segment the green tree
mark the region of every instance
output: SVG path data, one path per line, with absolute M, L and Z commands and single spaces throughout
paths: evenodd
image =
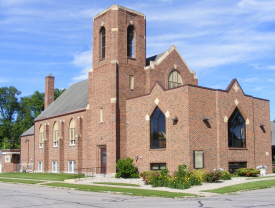
M 67 89 L 63 88 L 65 89 L 60 89 L 56 88 L 55 90 L 54 88 L 54 100 L 55 100 Z
M 13 147 L 13 144 L 19 139 L 15 137 L 17 136 L 13 130 L 15 121 L 16 121 L 18 112 L 19 112 L 20 107 L 19 100 L 19 95 L 22 93 L 15 88 L 16 87 L 11 86 L 9 87 L 1 87 L 0 90 L 0 141 L 1 147 L 4 141 L 4 139 L 9 142 L 11 147 Z
M 11 86 L 12 87 L 4 87 L 0 88 L 0 149 L 5 147 L 6 148 L 20 148 L 20 138 L 19 140 L 20 135 L 33 125 L 33 121 L 44 109 L 44 93 L 38 92 L 40 91 L 35 91 L 32 95 L 19 98 L 20 93 L 16 88 Z M 54 89 L 54 99 L 58 98 L 66 89 Z

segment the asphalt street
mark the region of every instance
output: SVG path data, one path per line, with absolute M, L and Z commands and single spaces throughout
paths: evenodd
M 240 207 L 245 208 L 256 207 L 275 208 L 275 188 L 251 191 L 230 195 L 221 195 L 217 196 L 196 198 L 174 199 L 161 198 L 128 196 L 117 194 L 101 193 L 78 191 L 66 189 L 53 188 L 33 186 L 34 185 L 25 185 L 0 183 L 0 208 L 38 208 L 50 207 L 65 208 L 80 208 L 88 207 L 105 208 L 109 207 L 116 208 L 121 208 L 151 207 L 166 207 L 164 208 L 173 207 L 173 208 L 180 207 L 186 207 L 191 208 L 195 207 L 214 208 Z

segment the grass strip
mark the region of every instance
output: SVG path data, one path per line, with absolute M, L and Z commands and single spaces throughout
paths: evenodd
M 94 192 L 100 192 L 111 193 L 129 195 L 137 196 L 154 197 L 175 198 L 181 198 L 193 196 L 197 196 L 197 195 L 185 193 L 177 193 L 165 191 L 150 190 L 138 189 L 125 188 L 115 187 L 98 186 L 88 185 L 75 184 L 59 183 L 48 183 L 42 185 L 54 187 L 69 188 L 73 188 L 76 190 Z
M 274 178 L 275 176 L 263 176 L 261 177 L 254 177 L 248 178 L 245 180 L 250 180 L 259 179 L 272 178 Z
M 264 189 L 269 188 L 275 186 L 275 180 L 266 180 L 262 181 L 251 182 L 235 185 L 225 187 L 211 190 L 204 190 L 204 192 L 209 192 L 221 194 L 231 193 L 233 192 L 244 191 L 260 189 Z
M 85 177 L 84 174 L 66 174 L 48 173 L 29 173 L 17 172 L 13 172 L 11 173 L 4 173 L 0 174 L 0 178 L 18 178 L 27 179 L 42 180 L 59 181 L 63 181 L 67 179 L 81 178 Z
M 43 181 L 26 180 L 14 179 L 0 178 L 0 181 L 3 182 L 9 182 L 16 183 L 29 184 L 33 184 L 42 183 Z
M 141 187 L 139 185 L 133 184 L 123 183 L 119 183 L 105 182 L 93 182 L 93 184 L 98 184 L 109 185 L 124 186 Z

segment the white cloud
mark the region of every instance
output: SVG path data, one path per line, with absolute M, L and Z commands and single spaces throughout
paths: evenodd
M 9 81 L 9 80 L 1 78 L 0 79 L 0 83 L 4 83 Z
M 252 65 L 255 69 L 270 70 L 275 70 L 275 65 L 266 65 L 256 64 L 252 64 Z
M 92 55 L 93 57 L 92 47 L 90 50 L 86 51 L 74 56 L 73 64 L 78 67 L 82 68 L 82 69 L 79 76 L 73 77 L 73 80 L 80 80 L 87 79 L 88 77 L 88 72 L 92 67 Z
M 258 80 L 258 77 L 254 77 L 250 78 L 242 79 L 242 82 L 251 83 L 253 83 Z

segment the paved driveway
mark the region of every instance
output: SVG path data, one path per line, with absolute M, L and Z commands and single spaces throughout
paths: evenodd
M 250 207 L 256 207 L 275 208 L 275 188 L 238 193 L 238 195 L 224 195 L 198 198 L 176 199 L 157 198 L 147 197 L 137 197 L 102 193 L 86 192 L 64 189 L 53 188 L 25 185 L 0 183 L 0 207 L 3 208 L 9 207 L 43 208 L 50 207 L 71 208 L 94 207 L 100 208 L 109 207 L 120 208 L 151 207 L 163 207 L 167 208 L 186 207 L 190 208 L 195 207 L 211 207 L 215 208 L 228 207 L 241 207 L 245 208 Z

